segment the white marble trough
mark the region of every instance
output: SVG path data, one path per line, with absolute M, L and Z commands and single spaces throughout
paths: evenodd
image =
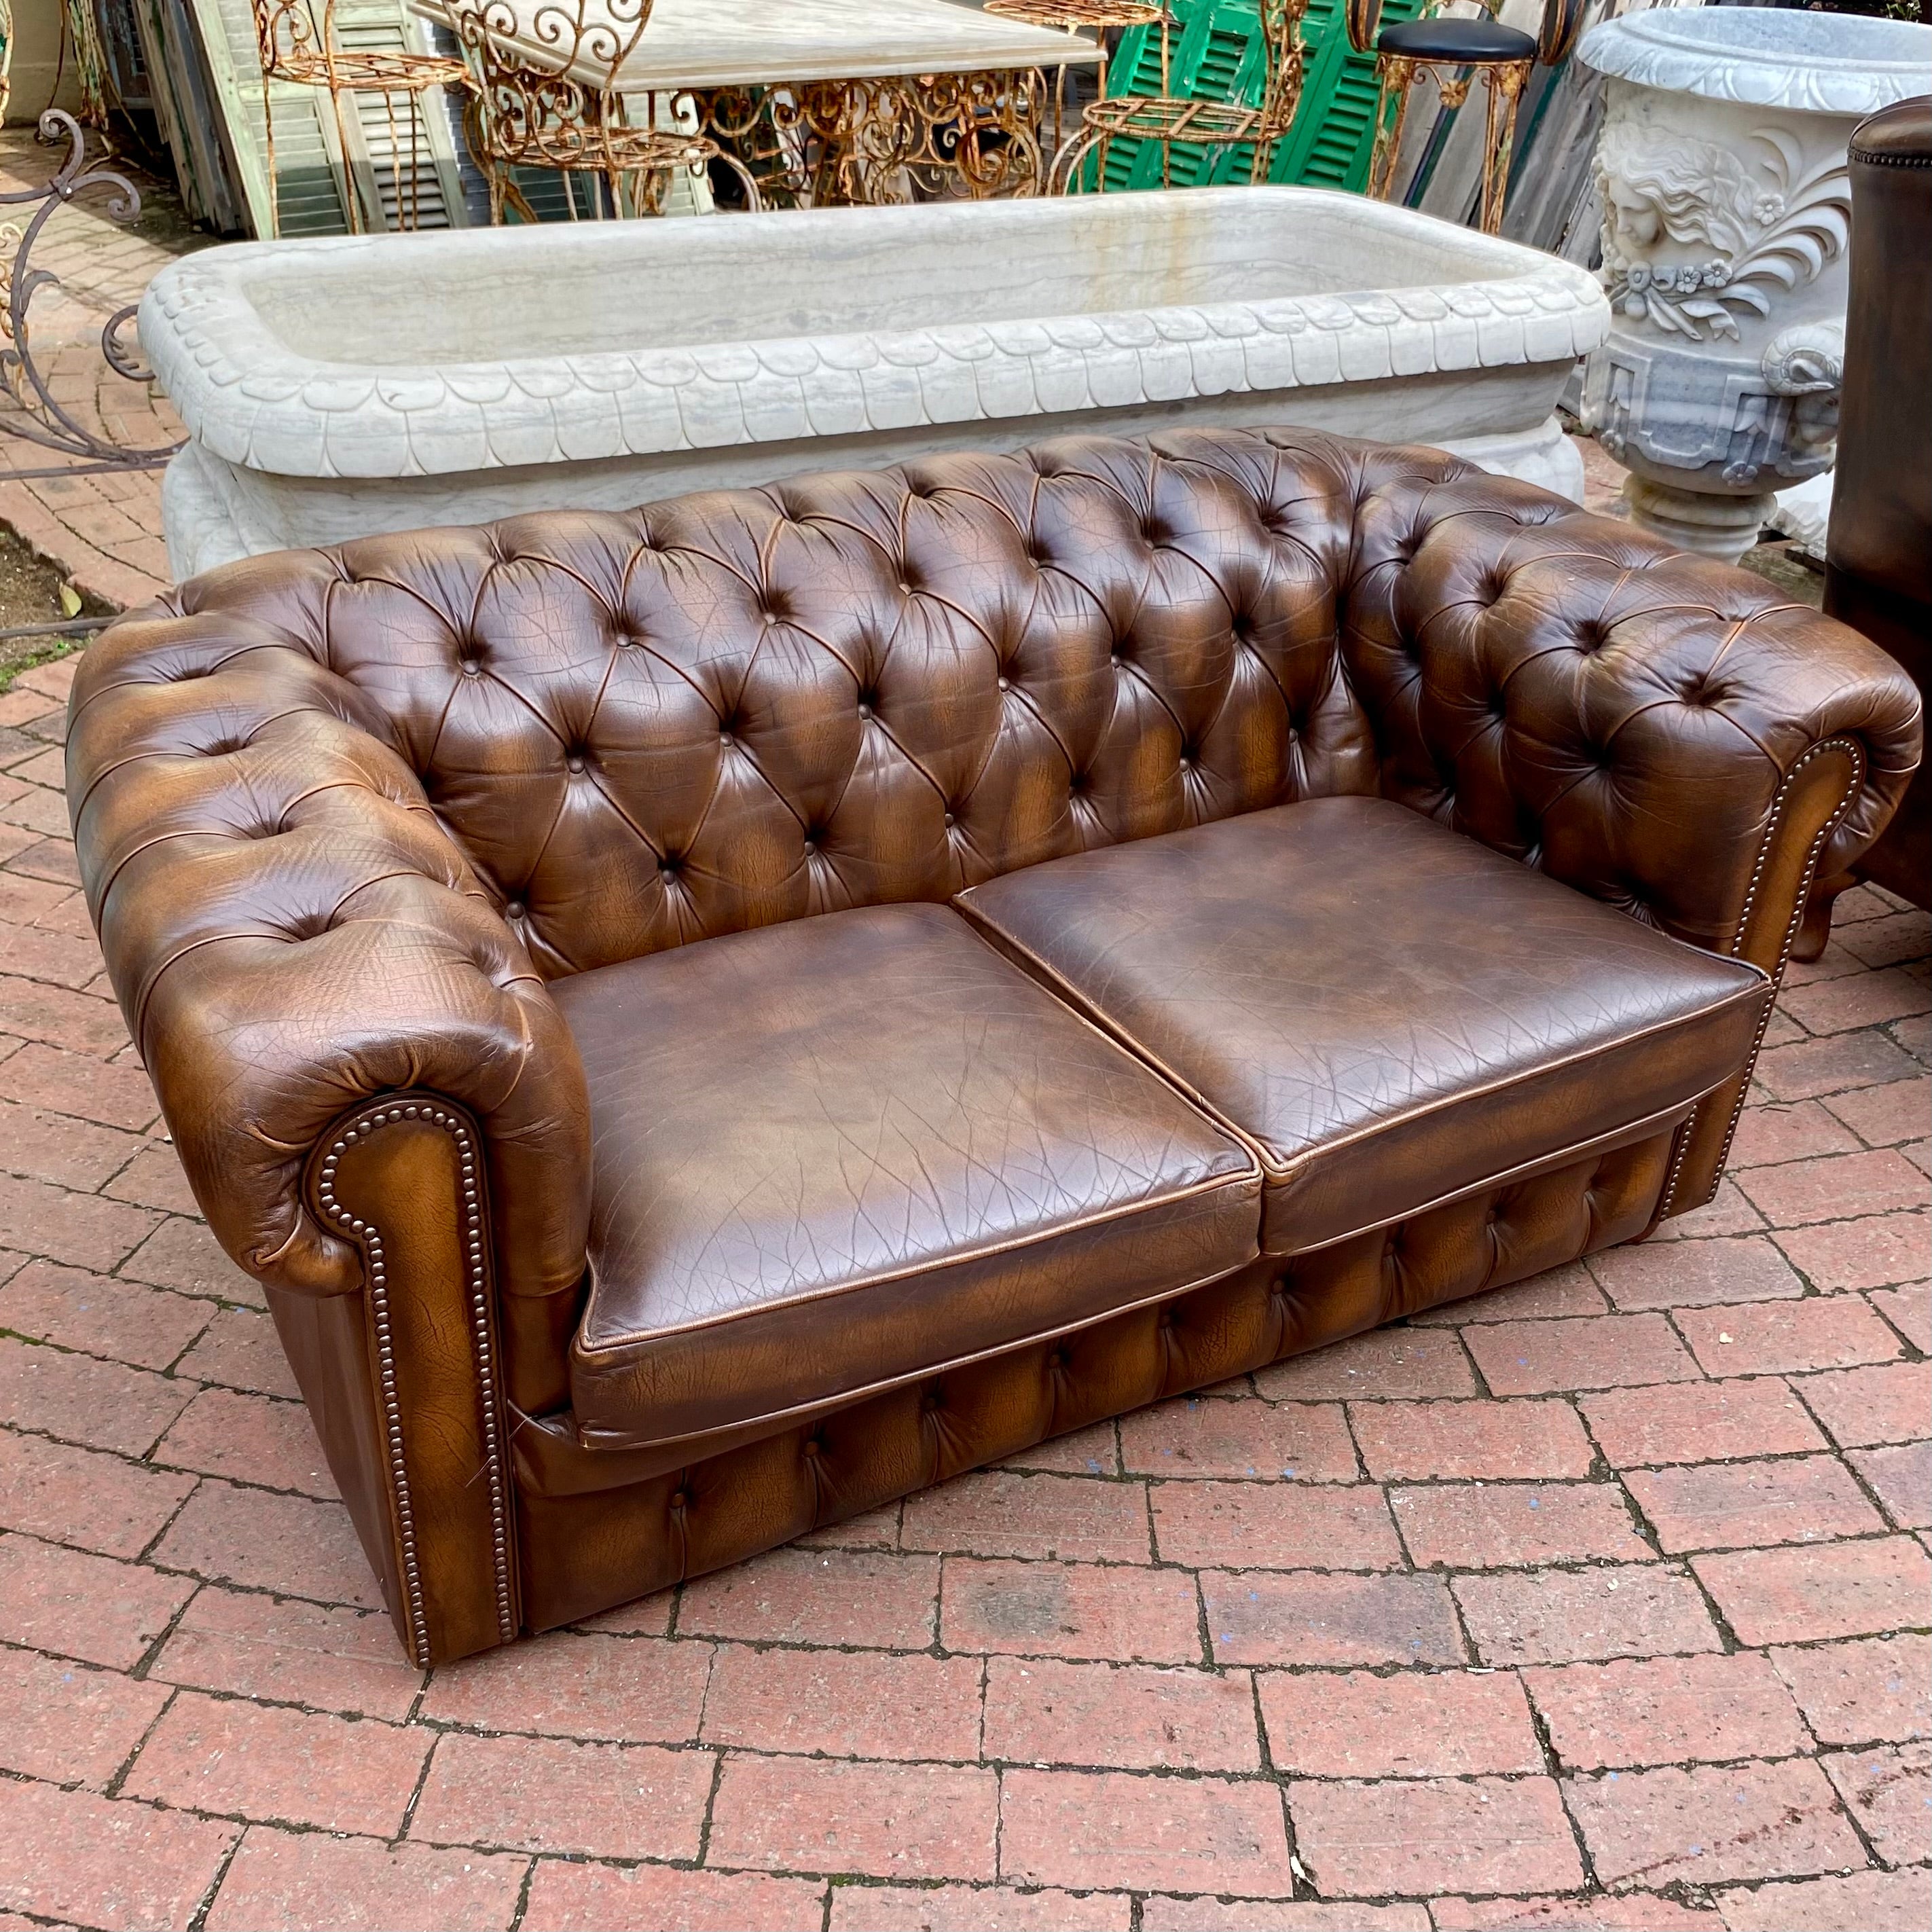
M 1580 496 L 1581 465 L 1552 413 L 1575 360 L 1604 338 L 1609 311 L 1594 277 L 1547 255 L 1350 195 L 1268 187 L 242 244 L 191 255 L 156 276 L 140 310 L 141 343 L 190 435 L 164 479 L 164 525 L 172 567 L 182 576 L 264 550 L 553 507 L 620 508 L 694 488 L 761 482 L 817 468 L 876 466 L 941 448 L 1011 448 L 1070 430 L 1138 434 L 1178 424 L 1298 424 L 1449 447 L 1486 466 Z

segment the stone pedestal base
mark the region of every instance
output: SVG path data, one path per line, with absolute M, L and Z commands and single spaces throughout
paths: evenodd
M 1772 493 L 1723 496 L 1702 493 L 1658 483 L 1634 472 L 1626 478 L 1623 490 L 1634 522 L 1684 550 L 1736 564 L 1756 543 L 1777 502 Z

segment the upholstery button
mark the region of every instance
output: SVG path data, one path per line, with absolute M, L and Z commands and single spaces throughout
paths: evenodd
M 999 691 L 1004 692 L 1010 689 L 1010 683 L 1009 679 L 1003 676 L 997 679 L 997 686 Z
M 1110 654 L 1108 662 L 1111 668 L 1119 668 L 1124 662 L 1123 656 L 1118 650 Z
M 585 770 L 585 760 L 580 754 L 572 754 L 566 758 L 566 769 L 572 773 L 580 773 Z
M 858 707 L 858 716 L 861 720 L 869 720 L 872 716 L 872 707 L 868 704 L 861 703 Z
M 1050 1352 L 1046 1358 L 1046 1365 L 1051 1369 L 1056 1370 L 1064 1368 L 1066 1364 L 1066 1356 L 1061 1350 L 1055 1349 Z
M 732 734 L 728 731 L 721 734 L 719 741 L 721 746 L 729 748 L 734 742 Z
M 505 904 L 504 916 L 509 920 L 520 920 L 526 916 L 526 908 L 522 901 L 512 900 Z
M 898 584 L 898 589 L 903 594 L 909 596 L 914 594 L 914 586 L 909 580 L 901 579 Z
M 821 1444 L 817 1438 L 808 1438 L 802 1445 L 803 1454 L 808 1458 L 817 1458 L 821 1452 Z
M 956 823 L 955 814 L 948 811 L 944 815 L 944 824 L 946 828 L 951 829 L 954 827 Z
M 669 1498 L 669 1507 L 674 1510 L 682 1510 L 688 1506 L 688 1498 L 686 1492 L 681 1489 L 673 1492 Z
M 480 661 L 472 657 L 466 657 L 460 661 L 460 668 L 464 676 L 473 677 L 481 674 L 482 667 Z

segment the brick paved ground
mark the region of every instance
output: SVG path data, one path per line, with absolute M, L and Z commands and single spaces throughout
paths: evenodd
M 767 1558 L 566 1632 L 425 1677 L 404 1666 L 252 1286 L 212 1249 L 160 1130 L 74 890 L 56 750 L 66 665 L 46 665 L 0 701 L 0 1932 L 34 1921 L 111 1928 L 749 1926 L 1130 1928 L 1148 1932 L 1577 1925 L 1773 1931 L 1932 1924 L 1928 1296 L 1928 921 L 1862 890 L 1823 962 L 1793 974 L 1721 1196 L 1662 1240 L 1064 1440 Z

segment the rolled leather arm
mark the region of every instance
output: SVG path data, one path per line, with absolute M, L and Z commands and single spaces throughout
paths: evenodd
M 524 949 L 430 807 L 415 773 L 388 743 L 381 710 L 300 636 L 244 608 L 191 608 L 194 586 L 106 631 L 80 664 L 70 704 L 68 786 L 82 874 L 116 992 L 151 1076 L 196 1197 L 225 1250 L 271 1287 L 316 1297 L 352 1292 L 363 1283 L 364 1254 L 316 1219 L 304 1196 L 304 1169 L 334 1121 L 379 1095 L 410 1090 L 458 1102 L 482 1132 L 499 1289 L 519 1298 L 573 1294 L 584 1268 L 589 1201 L 588 1102 L 576 1046 Z
M 1921 756 L 1920 700 L 1910 679 L 1863 638 L 1744 571 L 1673 551 L 1662 541 L 1530 486 L 1448 465 L 1442 482 L 1376 482 L 1362 498 L 1346 595 L 1344 654 L 1376 726 L 1384 792 L 1679 938 L 1720 952 L 1735 950 L 1748 918 L 1756 927 L 1776 856 L 1791 840 L 1819 843 L 1815 866 L 1841 871 L 1882 829 Z M 1794 808 L 1830 752 L 1834 773 L 1828 825 L 1819 828 Z
M 1684 554 L 1630 526 L 1586 513 L 1550 493 L 1444 460 L 1438 482 L 1364 472 L 1344 596 L 1343 656 L 1376 727 L 1382 791 L 1681 939 L 1782 975 L 1813 880 L 1846 870 L 1889 819 L 1920 759 L 1921 700 L 1910 678 L 1864 638 L 1742 570 Z M 1679 1212 L 1708 1197 L 1720 1174 L 1748 1072 L 1698 1110 L 1660 1212 Z

